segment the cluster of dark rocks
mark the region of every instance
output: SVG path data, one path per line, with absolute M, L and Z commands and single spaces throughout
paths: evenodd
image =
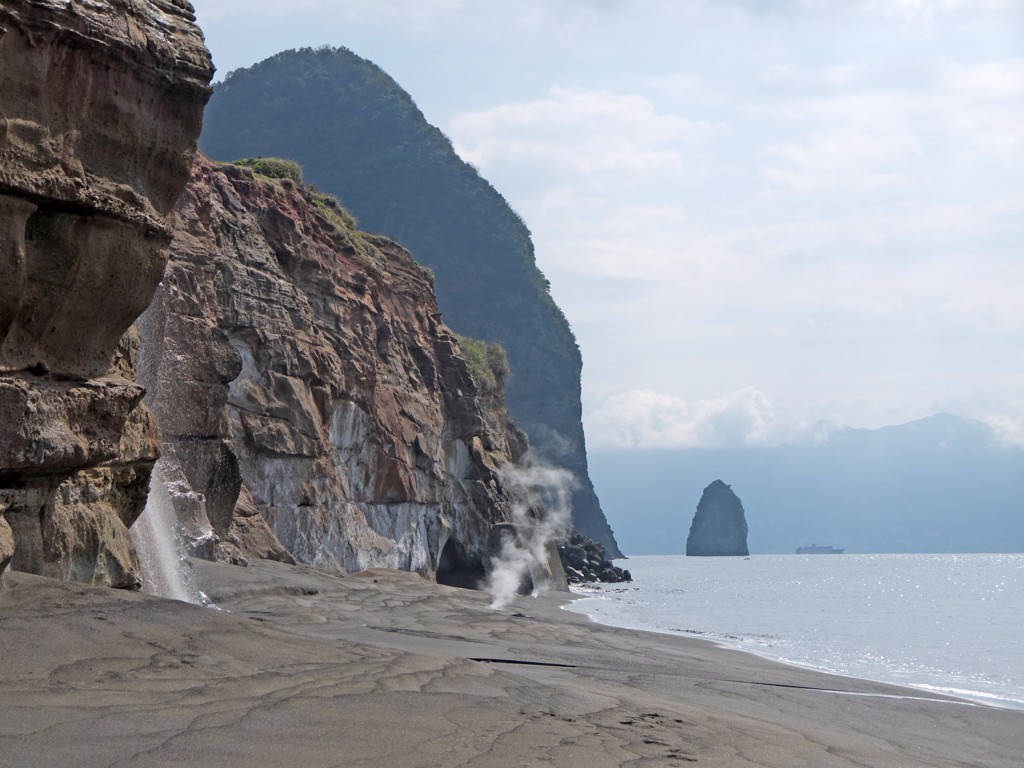
M 629 571 L 615 566 L 606 558 L 604 547 L 574 530 L 569 538 L 556 543 L 564 571 L 570 584 L 593 582 L 617 583 L 633 581 Z

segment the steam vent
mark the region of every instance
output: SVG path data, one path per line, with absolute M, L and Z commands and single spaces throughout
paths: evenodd
M 742 503 L 730 486 L 720 480 L 716 480 L 704 489 L 691 525 L 686 546 L 686 556 L 745 556 L 749 554 L 747 544 L 747 534 L 748 530 Z

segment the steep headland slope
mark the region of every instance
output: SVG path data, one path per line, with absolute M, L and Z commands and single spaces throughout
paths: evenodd
M 455 154 L 449 140 L 426 120 L 407 93 L 378 67 L 343 48 L 285 52 L 250 68 L 234 72 L 216 88 L 207 113 L 201 145 L 209 155 L 224 160 L 265 155 L 290 157 L 304 164 L 308 180 L 340 197 L 366 228 L 396 238 L 435 272 L 438 303 L 454 329 L 472 336 L 502 343 L 507 349 L 512 371 L 508 383 L 508 407 L 541 458 L 572 471 L 578 484 L 571 501 L 576 529 L 598 542 L 613 556 L 620 553 L 589 479 L 581 413 L 580 388 L 581 356 L 568 322 L 549 294 L 547 281 L 537 267 L 529 230 L 500 194 Z
M 458 341 L 439 314 L 429 273 L 390 239 L 358 231 L 352 217 L 334 199 L 298 182 L 302 170 L 293 164 L 264 161 L 249 167 L 213 163 L 198 155 L 187 190 L 175 212 L 175 234 L 166 276 L 141 324 L 145 397 L 160 422 L 164 451 L 159 471 L 199 553 L 228 560 L 251 556 L 295 560 L 326 569 L 353 570 L 377 566 L 437 573 L 438 580 L 464 581 L 480 575 L 492 547 L 492 526 L 514 517 L 513 467 L 526 449 L 525 436 L 509 423 L 503 397 L 503 359 L 484 350 L 482 367 L 471 373 Z
M 110 0 L 100 3 L 77 0 L 0 0 L 0 573 L 9 561 L 16 570 L 117 586 L 138 584 L 137 562 L 127 529 L 142 511 L 157 446 L 151 414 L 138 405 L 143 392 L 133 379 L 135 341 L 128 328 L 148 303 L 163 272 L 170 235 L 167 218 L 187 180 L 214 69 L 189 4 L 183 0 Z

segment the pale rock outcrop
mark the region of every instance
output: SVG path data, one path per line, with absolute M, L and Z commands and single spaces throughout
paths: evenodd
M 378 566 L 415 570 L 452 583 L 470 584 L 484 574 L 492 525 L 509 520 L 514 499 L 501 474 L 525 451 L 525 436 L 509 425 L 502 392 L 479 392 L 455 339 L 438 312 L 429 274 L 392 240 L 360 232 L 337 202 L 289 179 L 269 179 L 237 166 L 211 163 L 200 156 L 176 214 L 176 232 L 166 277 L 141 323 L 147 400 L 160 421 L 164 454 L 161 465 L 179 515 L 198 553 L 232 561 L 254 556 L 295 560 L 329 570 L 350 570 Z
M 0 514 L 0 577 L 6 569 L 7 569 L 14 554 L 14 540 L 12 531 L 2 514 Z
M 747 537 L 748 530 L 742 503 L 731 487 L 720 480 L 716 480 L 704 489 L 691 525 L 686 544 L 686 556 L 748 556 Z
M 167 218 L 187 180 L 213 68 L 190 6 L 185 0 L 0 0 L 0 571 L 7 560 L 18 570 L 119 586 L 138 584 L 137 561 L 126 529 L 142 511 L 158 443 L 151 414 L 138 406 L 144 390 L 134 382 L 135 337 L 128 328 L 148 303 L 163 273 L 170 234 Z

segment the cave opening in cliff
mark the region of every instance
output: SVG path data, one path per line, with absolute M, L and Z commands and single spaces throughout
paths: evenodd
M 436 580 L 438 584 L 469 589 L 480 589 L 485 577 L 485 571 L 482 563 L 478 557 L 467 555 L 460 545 L 449 539 L 443 548 L 439 558 L 436 573 Z

